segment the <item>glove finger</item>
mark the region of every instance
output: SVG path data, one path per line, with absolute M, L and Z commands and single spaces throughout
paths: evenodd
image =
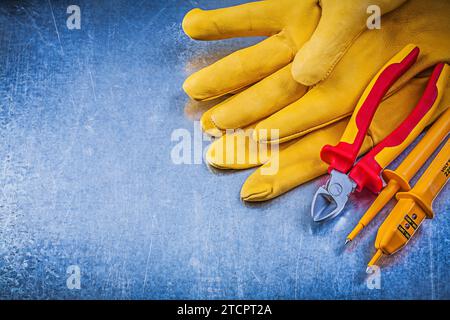
M 203 129 L 207 132 L 213 129 L 221 130 L 241 128 L 245 127 L 267 117 L 283 108 L 293 102 L 297 100 L 306 93 L 307 87 L 300 84 L 293 79 L 290 72 L 290 64 L 273 74 L 265 78 L 244 91 L 226 100 L 214 107 L 210 109 L 203 115 L 202 120 Z
M 253 126 L 250 126 L 244 129 L 230 130 L 224 135 L 218 139 L 215 140 L 209 147 L 206 153 L 206 160 L 208 164 L 216 168 L 223 169 L 245 169 L 259 166 L 267 162 L 273 155 L 286 148 L 295 141 L 280 145 L 276 144 L 267 145 L 265 144 L 259 144 L 252 139 Z
M 255 45 L 235 52 L 205 68 L 189 76 L 183 84 L 183 88 L 190 97 L 197 100 L 210 100 L 235 91 L 254 83 L 273 73 L 291 62 L 295 52 L 288 38 L 282 32 Z
M 211 136 L 220 138 L 224 134 L 224 130 L 218 127 L 213 121 L 213 117 L 212 116 L 216 109 L 220 108 L 221 105 L 226 102 L 230 103 L 232 100 L 238 96 L 238 94 L 231 96 L 223 101 L 204 112 L 201 118 L 200 119 L 200 123 L 203 131 Z
M 321 87 L 315 87 L 306 93 L 303 97 L 258 123 L 255 128 L 254 135 L 254 139 L 262 143 L 267 142 L 285 142 L 302 136 L 349 116 L 352 112 L 356 103 L 356 99 L 351 99 L 352 95 L 343 88 L 336 86 L 330 86 L 326 84 Z M 278 140 L 270 136 L 265 136 L 269 141 L 265 141 L 259 134 L 260 131 L 266 132 L 272 129 L 279 129 Z
M 201 40 L 215 40 L 235 37 L 252 36 L 269 36 L 279 32 L 282 28 L 281 21 L 277 19 L 276 12 L 273 8 L 273 3 L 265 1 L 259 1 L 221 9 L 211 10 L 203 10 L 196 8 L 187 13 L 183 20 L 182 25 L 183 29 L 187 35 L 194 39 Z
M 367 8 L 371 5 L 377 5 L 384 14 L 396 8 L 407 0 L 359 0 L 355 6 L 355 1 L 348 1 L 322 0 L 322 16 L 318 26 L 311 38 L 297 53 L 293 63 L 292 73 L 295 80 L 303 84 L 309 86 L 313 85 L 320 81 L 324 80 L 331 72 L 337 63 L 345 53 L 350 45 L 355 41 L 359 34 L 366 29 L 366 21 L 368 17 Z

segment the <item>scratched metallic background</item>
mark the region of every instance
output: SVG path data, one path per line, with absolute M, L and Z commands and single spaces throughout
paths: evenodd
M 192 7 L 214 8 L 234 4 L 238 1 L 76 1 L 82 12 L 81 30 L 67 30 L 66 7 L 75 1 L 26 1 L 1 1 L 0 17 L 0 298 L 155 298 L 303 298 L 371 299 L 376 298 L 450 299 L 449 240 L 450 206 L 448 185 L 435 202 L 436 218 L 425 222 L 418 235 L 404 251 L 383 261 L 381 290 L 369 290 L 366 285 L 365 264 L 374 252 L 373 242 L 380 217 L 355 245 L 343 251 L 343 240 L 374 197 L 368 194 L 359 195 L 342 217 L 321 225 L 313 224 L 309 216 L 310 198 L 322 180 L 315 181 L 267 203 L 246 205 L 239 200 L 239 188 L 251 171 L 224 173 L 213 170 L 204 165 L 174 165 L 170 158 L 172 131 L 177 128 L 193 129 L 192 119 L 197 119 L 204 107 L 190 102 L 180 87 L 186 75 L 224 55 L 256 41 L 249 39 L 206 43 L 190 41 L 179 28 L 182 17 Z M 81 271 L 81 290 L 69 290 L 66 285 L 66 267 L 79 264 Z

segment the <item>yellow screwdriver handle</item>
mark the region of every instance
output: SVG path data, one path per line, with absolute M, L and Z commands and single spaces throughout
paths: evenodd
M 382 174 L 384 179 L 387 183 L 384 188 L 369 208 L 361 218 L 359 222 L 347 237 L 347 243 L 355 238 L 376 216 L 384 207 L 396 194 L 399 190 L 408 192 L 411 188 L 409 182 L 411 179 L 425 163 L 428 159 L 450 132 L 450 108 L 448 108 L 436 121 L 416 146 L 406 157 L 396 170 L 384 170 Z
M 434 214 L 432 208 L 432 203 L 435 197 L 437 196 L 448 180 L 450 176 L 450 140 L 447 140 L 444 146 L 413 188 L 413 189 L 408 192 L 401 192 L 396 195 L 398 200 L 407 198 L 415 200 L 425 212 L 428 218 L 433 218 Z
M 397 182 L 402 191 L 409 191 L 410 189 L 409 182 L 431 155 L 438 147 L 448 134 L 450 131 L 450 108 L 448 108 L 436 121 L 416 146 L 406 157 L 400 165 L 394 170 L 384 170 L 382 175 L 385 180 L 389 184 L 392 179 Z
M 378 231 L 375 243 L 376 253 L 369 263 L 369 267 L 377 263 L 378 259 L 384 254 L 389 255 L 394 253 L 406 245 L 411 238 L 415 233 L 425 218 L 433 218 L 434 214 L 432 208 L 433 201 L 450 177 L 450 140 L 447 140 L 444 146 L 413 188 L 407 192 L 401 192 L 397 194 L 398 202 L 392 211 L 380 227 Z

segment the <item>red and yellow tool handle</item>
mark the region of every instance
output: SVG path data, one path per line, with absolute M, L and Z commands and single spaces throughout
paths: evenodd
M 383 67 L 372 80 L 361 97 L 357 105 L 342 137 L 340 142 L 335 146 L 325 145 L 321 151 L 321 157 L 323 161 L 329 164 L 329 172 L 334 169 L 346 174 L 352 167 L 357 157 L 373 117 L 382 99 L 393 83 L 405 73 L 415 62 L 419 54 L 419 48 L 412 44 L 406 46 Z
M 444 63 L 439 63 L 434 69 L 421 98 L 413 110 L 403 122 L 391 133 L 362 158 L 353 168 L 348 175 L 356 182 L 359 192 L 365 187 L 376 193 L 380 192 L 383 186 L 381 175 L 382 170 L 398 156 L 422 131 L 426 126 L 435 112 L 439 104 L 447 83 L 450 73 L 450 67 Z

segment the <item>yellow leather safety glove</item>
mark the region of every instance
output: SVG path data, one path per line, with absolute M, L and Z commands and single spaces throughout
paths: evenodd
M 259 1 L 222 9 L 204 11 L 200 9 L 194 9 L 187 13 L 182 23 L 183 29 L 187 35 L 196 40 L 216 40 L 236 37 L 255 36 L 267 36 L 268 38 L 253 46 L 238 51 L 193 74 L 185 81 L 183 88 L 190 97 L 196 100 L 207 100 L 240 90 L 264 78 L 292 62 L 297 52 L 310 38 L 319 23 L 321 11 L 317 0 L 274 0 L 270 1 Z
M 384 15 L 401 4 L 406 0 L 326 0 L 321 2 L 317 0 L 269 0 L 254 2 L 223 9 L 205 11 L 197 9 L 190 11 L 183 20 L 183 28 L 190 37 L 200 40 L 213 40 L 244 36 L 268 36 L 267 39 L 253 46 L 238 51 L 191 75 L 185 82 L 183 86 L 187 94 L 195 100 L 208 100 L 241 90 L 281 69 L 284 71 L 277 78 L 289 76 L 292 67 L 287 64 L 292 62 L 299 49 L 302 49 L 295 60 L 297 62 L 310 60 L 315 70 L 327 70 L 328 74 L 350 44 L 365 27 L 368 16 L 367 9 L 369 5 L 378 5 Z M 255 113 L 255 108 L 247 107 L 246 113 L 232 117 L 228 113 L 226 122 L 218 116 L 215 123 L 213 117 L 203 119 L 204 129 L 214 135 L 214 129 L 238 128 L 265 117 L 285 106 L 293 102 L 306 92 L 306 87 L 297 85 L 289 94 L 275 94 L 271 97 L 277 101 L 270 110 L 264 108 Z M 317 44 L 319 39 L 323 39 L 319 48 Z M 315 81 L 305 81 L 308 85 Z M 282 84 L 283 79 L 279 79 L 278 83 Z M 245 114 L 252 114 L 246 119 Z M 300 57 L 309 56 L 307 60 Z M 311 72 L 304 68 L 306 74 Z M 251 91 L 249 96 L 255 93 Z
M 380 15 L 388 13 L 400 6 L 408 0 L 384 0 L 380 1 L 366 0 L 319 0 L 318 2 L 322 10 L 319 24 L 308 42 L 307 42 L 300 48 L 295 57 L 292 68 L 292 74 L 295 80 L 305 85 L 310 86 L 324 79 L 332 72 L 333 68 L 351 45 L 358 37 L 361 33 L 367 29 L 368 19 L 368 13 L 373 12 Z
M 192 98 L 200 100 L 211 99 L 243 88 L 269 75 L 291 62 L 296 54 L 293 71 L 295 79 L 306 85 L 311 85 L 325 78 L 349 46 L 366 27 L 368 17 L 367 8 L 376 5 L 381 14 L 389 13 L 407 0 L 265 0 L 223 9 L 205 11 L 198 9 L 191 10 L 183 20 L 183 29 L 191 38 L 199 40 L 214 40 L 246 36 L 268 36 L 269 38 L 256 45 L 239 51 L 192 75 L 184 84 L 184 89 Z
M 410 0 L 394 11 L 383 16 L 380 30 L 368 30 L 361 34 L 347 51 L 328 78 L 311 88 L 300 98 L 259 122 L 255 129 L 254 138 L 259 140 L 258 135 L 258 130 L 276 128 L 280 129 L 279 140 L 286 141 L 300 136 L 350 115 L 355 107 L 360 96 L 372 78 L 385 63 L 405 46 L 409 43 L 415 43 L 420 49 L 420 55 L 416 63 L 393 86 L 387 96 L 392 94 L 424 70 L 431 68 L 438 62 L 450 62 L 450 5 L 450 1 L 432 0 Z M 241 104 L 239 100 L 245 100 L 245 91 L 229 100 L 228 108 L 226 112 L 223 105 L 213 110 L 206 117 L 216 118 L 216 112 L 226 119 L 228 113 L 236 117 L 237 111 L 231 109 L 238 104 L 241 110 L 245 108 L 245 104 Z M 281 85 L 275 81 L 275 74 L 252 86 L 251 90 L 258 91 L 253 100 L 253 104 L 259 105 L 260 109 L 273 108 L 264 103 L 267 89 L 263 92 L 258 90 L 258 86 L 263 86 L 263 82 L 273 81 L 271 87 L 278 89 Z M 283 89 L 276 93 L 283 97 Z M 267 93 L 271 98 L 276 92 Z M 271 137 L 263 138 L 268 141 L 272 141 Z M 283 81 L 291 83 L 292 79 L 287 79 Z M 282 87 L 289 87 L 286 83 Z
M 281 145 L 279 175 L 260 177 L 260 170 L 256 171 L 244 185 L 241 195 L 247 200 L 267 200 L 325 172 L 325 165 L 319 160 L 319 152 L 324 143 L 332 144 L 338 141 L 345 126 L 345 118 L 350 115 L 360 95 L 371 79 L 382 66 L 407 43 L 413 42 L 421 48 L 421 54 L 418 61 L 396 84 L 387 96 L 397 96 L 397 90 L 407 85 L 417 89 L 416 79 L 412 80 L 418 73 L 440 61 L 449 61 L 450 46 L 448 41 L 450 28 L 448 17 L 450 13 L 450 2 L 437 0 L 410 0 L 382 18 L 380 30 L 366 30 L 350 47 L 326 80 L 309 89 L 295 81 L 292 76 L 290 65 L 283 67 L 247 89 L 206 112 L 202 118 L 202 126 L 211 133 L 218 134 L 224 129 L 251 126 L 256 127 L 253 138 L 266 142 L 283 142 L 296 139 L 287 146 Z M 213 160 L 214 146 L 220 144 L 218 140 L 208 154 L 208 161 L 214 166 L 225 168 L 247 167 L 255 165 L 223 163 Z M 202 72 L 214 79 L 223 79 L 220 72 L 215 74 L 213 65 L 192 76 L 198 79 Z M 259 136 L 260 128 L 270 133 L 270 129 L 279 129 L 280 137 Z M 368 142 L 369 146 L 378 140 L 374 135 Z M 237 62 L 243 61 L 244 54 Z M 249 150 L 241 150 L 245 155 Z M 261 164 L 268 159 L 260 159 Z M 200 89 L 202 83 L 197 83 Z M 242 66 L 243 62 L 236 65 Z M 403 111 L 398 114 L 404 115 Z

